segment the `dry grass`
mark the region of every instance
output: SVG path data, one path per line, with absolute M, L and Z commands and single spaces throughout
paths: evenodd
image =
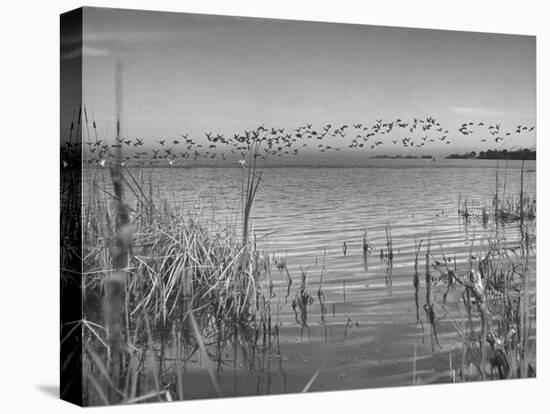
M 458 206 L 458 215 L 468 222 L 474 219 L 481 221 L 485 228 L 491 219 L 499 225 L 509 223 L 523 221 L 532 221 L 536 219 L 536 200 L 525 193 L 524 188 L 524 161 L 520 171 L 520 188 L 518 194 L 513 195 L 507 194 L 507 170 L 502 173 L 497 169 L 495 173 L 495 188 L 492 200 L 492 205 L 473 206 L 471 201 L 466 198 L 462 199 L 462 197 L 459 193 Z M 504 179 L 500 179 L 500 174 L 504 174 Z
M 523 378 L 535 376 L 536 354 L 534 347 L 534 333 L 535 307 L 531 306 L 534 293 L 530 286 L 530 279 L 535 275 L 530 263 L 535 252 L 535 222 L 520 220 L 517 239 L 505 238 L 498 227 L 491 236 L 476 242 L 472 240 L 469 262 L 458 264 L 456 260 L 446 256 L 442 248 L 439 254 L 430 251 L 429 243 L 426 252 L 426 318 L 431 327 L 433 351 L 434 342 L 439 345 L 437 338 L 437 325 L 443 320 L 451 324 L 461 345 L 460 361 L 453 363 L 453 356 L 449 355 L 450 377 L 454 382 L 493 379 Z M 414 281 L 416 301 L 418 300 L 419 278 L 415 271 Z
M 461 361 L 452 376 L 457 381 L 516 378 L 530 377 L 535 375 L 535 354 L 533 348 L 533 325 L 534 315 L 530 306 L 531 297 L 533 293 L 529 288 L 529 257 L 531 246 L 525 246 L 525 240 L 521 240 L 516 246 L 508 246 L 496 237 L 487 240 L 486 247 L 476 255 L 472 255 L 469 264 L 461 267 L 454 264 L 444 256 L 438 259 L 431 258 L 430 263 L 433 273 L 434 284 L 444 290 L 440 300 L 435 300 L 436 307 L 452 324 L 462 344 L 463 349 Z M 462 303 L 459 314 L 450 311 L 448 305 L 448 294 Z
M 123 179 L 135 202 L 131 204 L 133 242 L 126 254 L 126 266 L 123 270 L 113 264 L 112 243 L 121 237 L 113 232 L 119 211 L 119 200 L 101 188 L 97 174 L 92 174 L 85 214 L 83 237 L 84 244 L 85 318 L 99 328 L 85 329 L 86 345 L 84 360 L 88 404 L 158 400 L 184 398 L 185 392 L 181 384 L 186 365 L 200 354 L 202 362 L 212 361 L 209 367 L 214 390 L 220 395 L 214 372 L 222 363 L 223 349 L 230 345 L 240 349 L 245 359 L 253 366 L 256 359 L 269 347 L 275 331 L 271 327 L 269 256 L 257 250 L 256 243 L 243 243 L 235 226 L 223 227 L 203 218 L 200 213 L 183 213 L 166 201 L 155 203 L 145 195 L 154 191 L 126 170 Z M 108 331 L 103 327 L 104 317 L 99 311 L 109 275 L 124 270 L 125 286 L 121 333 L 123 343 L 122 362 L 116 370 L 108 369 L 113 356 Z M 168 361 L 167 348 L 176 349 L 176 357 Z M 154 389 L 146 387 L 152 377 Z

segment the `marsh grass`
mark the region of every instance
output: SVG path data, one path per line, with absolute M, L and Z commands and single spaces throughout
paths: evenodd
M 317 295 L 319 302 L 320 306 L 320 310 L 321 316 L 320 322 L 323 328 L 325 342 L 329 341 L 328 340 L 328 330 L 326 322 L 326 316 L 327 312 L 326 301 L 325 295 L 323 291 L 324 279 L 326 269 L 325 265 L 326 261 L 326 249 L 323 255 L 323 259 L 321 271 L 320 276 L 319 287 L 317 291 Z
M 524 174 L 525 170 L 523 161 L 520 171 L 520 188 L 518 194 L 513 195 L 507 194 L 507 182 L 508 172 L 506 168 L 503 173 L 497 168 L 495 172 L 495 188 L 492 200 L 492 205 L 473 206 L 471 201 L 466 198 L 462 199 L 462 195 L 459 193 L 458 204 L 458 215 L 467 223 L 474 219 L 482 222 L 485 228 L 491 220 L 500 225 L 514 222 L 527 221 L 532 221 L 536 219 L 536 199 L 525 193 L 524 186 Z M 504 177 L 500 177 L 501 173 Z
M 189 369 L 198 364 L 207 370 L 214 395 L 222 395 L 218 375 L 230 363 L 236 368 L 238 360 L 259 377 L 268 372 L 273 358 L 282 359 L 279 339 L 280 321 L 272 315 L 274 291 L 272 271 L 277 270 L 286 286 L 285 304 L 290 297 L 293 280 L 287 266 L 287 255 L 280 256 L 258 249 L 256 236 L 247 225 L 262 175 L 251 157 L 243 173 L 243 221 L 241 230 L 235 222 L 222 227 L 200 210 L 184 211 L 172 200 L 161 198 L 153 183 L 151 170 L 116 168 L 111 170 L 112 191 L 100 169 L 90 169 L 83 217 L 84 319 L 82 323 L 84 346 L 83 359 L 85 400 L 89 405 L 186 399 L 184 379 Z M 430 242 L 415 244 L 414 286 L 417 326 L 424 330 L 420 312 L 421 272 L 419 264 L 422 246 L 426 246 L 424 279 L 426 298 L 423 308 L 430 331 L 432 350 L 441 348 L 438 336 L 439 323 L 444 317 L 450 320 L 463 346 L 462 359 L 458 365 L 450 354 L 449 377 L 456 381 L 493 378 L 524 377 L 534 375 L 529 294 L 528 259 L 534 245 L 535 203 L 523 194 L 523 170 L 520 194 L 514 197 L 499 195 L 497 212 L 518 211 L 522 242 L 515 246 L 508 246 L 495 236 L 465 270 L 443 253 L 437 259 Z M 309 289 L 307 268 L 300 268 L 300 283 L 292 301 L 296 323 L 310 335 L 310 308 L 314 301 Z M 391 292 L 394 251 L 391 227 L 388 222 L 380 258 L 386 265 L 386 286 Z M 324 340 L 328 342 L 327 305 L 324 289 L 326 251 L 324 252 L 317 295 L 320 306 L 320 323 L 324 330 Z M 119 319 L 110 322 L 103 311 L 110 306 L 111 290 L 116 292 Z M 373 249 L 364 231 L 362 242 L 363 264 L 368 269 L 367 258 Z M 465 316 L 452 314 L 447 301 L 459 298 Z M 466 218 L 472 217 L 470 205 L 466 199 L 463 204 Z M 343 338 L 356 323 L 348 317 Z M 114 288 L 108 284 L 115 274 L 119 284 Z M 346 281 L 342 279 L 343 301 L 346 302 Z M 117 186 L 126 189 L 127 200 Z M 489 216 L 491 209 L 485 207 L 483 215 Z M 503 215 L 498 213 L 500 218 L 490 217 L 501 223 Z M 415 367 L 413 371 L 414 382 L 418 381 Z M 270 376 L 265 385 L 269 389 Z
M 442 266 L 440 262 L 432 264 L 434 270 L 440 274 L 439 280 L 448 286 L 455 283 L 456 294 L 462 302 L 466 318 L 455 318 L 451 319 L 454 328 L 462 341 L 464 355 L 456 378 L 461 381 L 494 378 L 521 378 L 533 376 L 535 371 L 535 362 L 531 347 L 532 321 L 533 316 L 529 305 L 531 293 L 528 288 L 528 276 L 529 259 L 518 251 L 505 246 L 499 240 L 489 240 L 487 248 L 476 257 L 472 257 L 469 266 L 456 272 L 446 266 Z M 438 304 L 445 313 L 448 313 L 446 302 Z M 475 369 L 465 369 L 470 363 Z
M 368 256 L 372 253 L 373 249 L 372 245 L 368 242 L 367 233 L 367 229 L 365 228 L 363 233 L 362 244 L 363 264 L 366 271 L 368 271 Z
M 291 297 L 292 278 L 287 266 L 287 257 L 259 250 L 251 224 L 253 206 L 263 179 L 262 150 L 268 153 L 277 137 L 266 138 L 262 127 L 235 136 L 237 154 L 241 153 L 241 222 L 221 226 L 200 211 L 183 211 L 173 200 L 161 197 L 159 188 L 154 186 L 151 170 L 140 168 L 146 163 L 152 166 L 157 159 L 137 159 L 132 170 L 124 167 L 131 157 L 122 158 L 120 128 L 118 120 L 116 144 L 101 143 L 93 120 L 94 142 L 91 138 L 88 112 L 79 110 L 76 131 L 82 131 L 82 113 L 88 140 L 86 149 L 72 141 L 74 119 L 70 131 L 69 142 L 62 151 L 63 160 L 94 150 L 94 157 L 86 161 L 89 166 L 107 161 L 111 168 L 110 181 L 99 167 L 87 170 L 88 192 L 84 204 L 82 231 L 72 235 L 79 242 L 82 236 L 84 320 L 62 327 L 70 331 L 82 328 L 83 351 L 82 356 L 85 405 L 181 400 L 187 397 L 184 381 L 187 372 L 198 364 L 207 370 L 213 395 L 222 396 L 219 374 L 229 364 L 236 370 L 238 360 L 259 377 L 270 370 L 272 358 L 278 358 L 280 371 L 285 379 L 279 338 L 280 320 L 271 313 L 274 305 L 273 268 L 279 271 L 286 286 L 285 304 Z M 485 224 L 492 218 L 499 222 L 520 221 L 522 229 L 522 244 L 511 249 L 494 240 L 482 259 L 472 260 L 469 269 L 460 269 L 445 258 L 436 261 L 428 240 L 425 275 L 426 302 L 423 308 L 432 333 L 432 349 L 438 344 L 436 310 L 441 310 L 452 320 L 463 345 L 463 362 L 455 365 L 449 353 L 450 378 L 460 380 L 493 377 L 531 376 L 535 369 L 531 363 L 530 316 L 528 256 L 535 239 L 528 222 L 535 219 L 536 203 L 524 194 L 522 165 L 520 194 L 514 198 L 506 197 L 506 175 L 503 192 L 499 193 L 499 177 L 496 173 L 496 191 L 492 207 L 483 206 L 480 216 Z M 300 283 L 292 301 L 296 323 L 310 335 L 311 309 L 314 299 L 309 290 L 308 269 L 300 268 Z M 386 286 L 391 293 L 394 252 L 390 223 L 385 228 L 385 246 L 379 254 L 386 265 Z M 325 290 L 325 250 L 317 293 L 325 343 L 328 339 Z M 418 266 L 422 240 L 416 249 L 414 280 L 417 325 L 423 328 L 420 312 L 421 277 Z M 465 322 L 448 312 L 447 299 L 457 294 L 462 299 L 467 316 Z M 365 229 L 362 242 L 363 264 L 368 272 L 368 256 L 373 250 Z M 475 216 L 467 200 L 459 201 L 459 214 L 468 220 Z M 343 338 L 356 323 L 348 315 Z M 318 369 L 302 391 L 308 391 L 320 373 Z M 343 301 L 346 302 L 346 278 L 342 280 Z M 483 292 L 479 293 L 478 273 L 484 281 Z M 173 156 L 167 147 L 163 162 Z M 343 242 L 343 255 L 347 255 L 349 246 Z M 445 291 L 440 302 L 437 287 Z M 416 366 L 413 370 L 413 382 L 417 383 Z M 70 249 L 62 249 L 62 255 L 71 255 Z M 331 315 L 336 318 L 335 303 Z
M 416 319 L 416 323 L 423 328 L 422 319 L 421 321 L 420 314 L 419 296 L 420 286 L 420 276 L 418 270 L 418 263 L 420 251 L 422 244 L 422 239 L 417 246 L 415 240 L 415 258 L 414 267 L 413 284 L 415 301 Z M 416 346 L 415 348 L 415 354 L 416 352 Z
M 307 329 L 309 338 L 311 335 L 311 331 L 308 324 L 309 308 L 313 303 L 314 299 L 308 291 L 308 279 L 307 270 L 300 267 L 301 277 L 301 281 L 300 286 L 292 302 L 292 308 L 294 312 L 296 321 L 301 327 L 301 332 L 300 336 L 303 341 L 303 335 L 304 329 Z
M 222 357 L 224 348 L 233 347 L 235 358 L 238 351 L 252 370 L 270 348 L 277 330 L 273 329 L 271 318 L 271 266 L 268 253 L 259 251 L 255 241 L 243 244 L 235 226 L 223 227 L 207 219 L 199 212 L 183 212 L 166 200 L 154 201 L 149 197 L 154 191 L 151 178 L 147 181 L 141 172 L 135 178 L 131 171 L 114 171 L 115 183 L 124 183 L 134 202 L 123 211 L 128 214 L 124 221 L 120 221 L 122 195 L 118 189 L 113 194 L 101 188 L 97 174 L 92 173 L 83 229 L 84 252 L 85 318 L 94 324 L 85 329 L 86 344 L 84 360 L 88 404 L 105 404 L 177 399 L 185 397 L 182 381 L 187 365 L 198 360 L 207 366 L 215 394 L 221 395 L 215 374 L 225 362 Z M 103 296 L 110 290 L 118 295 L 116 303 L 120 320 L 116 320 L 117 342 L 112 341 L 113 322 L 105 318 L 113 314 L 111 291 L 103 308 L 110 308 L 108 313 L 98 312 Z M 114 274 L 121 283 L 115 287 L 108 285 Z M 113 367 L 114 351 L 120 355 L 119 363 Z M 125 237 L 131 237 L 133 242 L 121 245 Z M 175 356 L 168 357 L 168 349 L 175 350 Z
M 393 240 L 391 232 L 391 225 L 388 223 L 385 228 L 385 251 L 383 247 L 380 250 L 380 261 L 385 263 L 386 267 L 385 272 L 385 285 L 387 290 L 390 295 L 392 294 L 393 278 L 393 265 L 394 255 L 393 244 Z M 364 254 L 364 260 L 366 260 L 366 254 Z M 367 254 L 368 252 L 368 243 L 367 245 Z M 367 241 L 364 239 L 365 243 Z M 364 249 L 365 252 L 365 246 Z
M 426 250 L 426 269 L 425 276 L 426 302 L 424 306 L 432 331 L 432 352 L 438 343 L 436 327 L 440 320 L 449 321 L 461 344 L 460 363 L 453 362 L 453 352 L 449 353 L 449 378 L 454 382 L 493 379 L 524 378 L 536 376 L 536 361 L 533 336 L 534 308 L 531 304 L 533 292 L 530 287 L 530 279 L 534 273 L 529 263 L 535 252 L 535 202 L 525 196 L 523 184 L 523 166 L 521 173 L 520 190 L 518 195 L 505 195 L 505 191 L 495 193 L 493 218 L 496 224 L 494 232 L 482 240 L 472 239 L 468 262 L 458 265 L 456 260 L 446 256 L 443 247 L 438 255 L 431 250 L 429 240 Z M 418 258 L 421 242 L 417 248 L 413 281 L 418 316 L 418 301 L 419 279 L 417 269 Z M 511 225 L 517 227 L 518 237 L 505 237 L 500 226 Z M 459 210 L 459 215 L 468 220 L 473 216 L 465 199 Z
M 242 196 L 243 216 L 242 220 L 243 226 L 243 231 L 242 235 L 243 245 L 246 245 L 249 237 L 249 228 L 250 216 L 255 198 L 260 184 L 262 182 L 263 168 L 258 166 L 258 159 L 261 155 L 260 149 L 263 141 L 260 138 L 259 130 L 253 131 L 245 131 L 245 137 L 252 137 L 248 143 L 247 152 L 248 156 L 246 161 L 243 165 L 242 184 Z

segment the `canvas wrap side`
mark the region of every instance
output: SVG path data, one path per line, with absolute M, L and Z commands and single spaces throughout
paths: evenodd
M 82 406 L 83 402 L 82 371 L 82 292 L 83 287 L 82 276 L 82 192 L 82 136 L 81 132 L 82 100 L 82 44 L 83 10 L 80 8 L 61 15 L 60 20 L 60 197 L 60 395 L 61 399 Z

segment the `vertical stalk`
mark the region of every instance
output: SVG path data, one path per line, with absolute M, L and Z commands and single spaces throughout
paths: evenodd
M 497 162 L 497 168 L 495 172 L 495 185 L 496 183 L 495 189 L 494 208 L 495 221 L 497 224 L 498 220 L 498 216 L 499 210 L 498 201 L 499 197 L 498 195 L 499 189 L 498 170 L 498 160 Z
M 524 218 L 524 168 L 524 163 L 525 161 L 523 159 L 521 168 L 520 185 L 520 217 L 521 223 L 523 226 Z
M 116 218 L 116 230 L 115 239 L 111 247 L 112 271 L 107 274 L 105 282 L 104 315 L 110 354 L 109 369 L 109 375 L 115 386 L 119 386 L 122 375 L 123 355 L 123 316 L 125 300 L 126 282 L 126 270 L 132 242 L 131 237 L 130 219 L 128 206 L 124 202 L 123 174 L 121 169 L 122 153 L 120 146 L 116 152 L 115 162 L 111 166 L 111 177 L 113 185 L 117 213 Z M 117 128 L 116 135 L 119 140 L 121 136 L 120 125 L 122 72 L 120 64 L 116 65 L 116 80 Z M 118 391 L 109 388 L 109 401 L 114 404 L 120 400 Z

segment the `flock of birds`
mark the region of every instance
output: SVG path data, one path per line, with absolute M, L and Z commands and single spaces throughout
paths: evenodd
M 253 151 L 253 156 L 261 158 L 292 156 L 307 148 L 313 148 L 320 152 L 339 151 L 349 149 L 374 149 L 383 145 L 387 145 L 408 148 L 421 148 L 432 143 L 451 144 L 451 133 L 433 116 L 408 120 L 396 119 L 388 121 L 377 118 L 373 124 L 359 123 L 336 126 L 328 124 L 315 129 L 311 123 L 307 123 L 294 129 L 259 127 L 229 136 L 218 133 L 206 132 L 202 140 L 190 138 L 188 133 L 175 139 L 162 139 L 155 142 L 156 146 L 148 151 L 143 139 L 115 138 L 113 143 L 98 138 L 96 123 L 92 120 L 92 128 L 96 139 L 91 136 L 86 112 L 85 113 L 85 128 L 81 128 L 80 116 L 75 128 L 74 119 L 71 125 L 69 138 L 62 147 L 66 157 L 76 153 L 81 153 L 86 162 L 105 166 L 116 150 L 121 149 L 124 155 L 122 163 L 157 164 L 164 161 L 171 165 L 176 164 L 177 160 L 222 159 L 237 158 L 246 159 Z M 482 122 L 465 122 L 452 134 L 456 137 L 474 135 L 482 137 L 481 142 L 494 141 L 497 145 L 513 134 L 517 135 L 532 132 L 535 126 L 519 125 L 512 131 L 504 131 L 499 124 L 486 124 Z M 88 130 L 88 140 L 84 142 L 84 152 L 80 149 L 81 144 L 72 135 L 83 130 Z
M 535 127 L 533 126 L 530 127 L 522 125 L 517 125 L 514 131 L 506 131 L 501 130 L 501 124 L 497 123 L 487 127 L 489 135 L 491 135 L 492 139 L 497 143 L 512 135 L 512 133 L 521 134 L 526 132 L 530 132 L 534 131 Z M 476 128 L 485 127 L 485 124 L 482 122 L 477 123 L 477 126 L 473 121 L 468 123 L 463 123 L 458 130 L 462 135 L 469 135 L 473 133 Z M 483 142 L 487 142 L 488 138 L 483 138 L 479 141 Z

